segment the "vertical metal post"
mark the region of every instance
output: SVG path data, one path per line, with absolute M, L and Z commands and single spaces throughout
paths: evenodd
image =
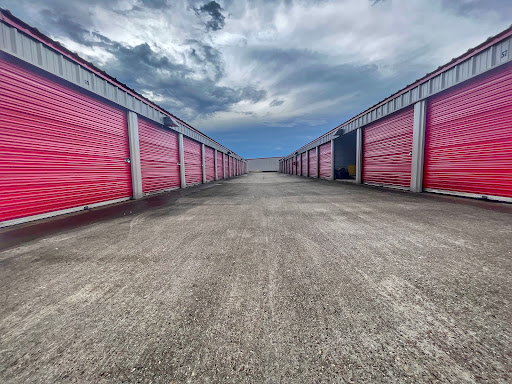
M 203 144 L 201 144 L 201 150 L 202 168 L 202 182 L 203 184 L 206 183 L 206 172 L 205 168 L 206 164 L 205 154 L 205 145 Z
M 215 181 L 219 180 L 218 179 L 218 158 L 217 160 L 218 152 L 216 148 L 214 151 L 214 158 L 215 174 Z
M 362 181 L 362 163 L 363 157 L 362 159 L 363 152 L 362 143 L 363 145 L 362 138 L 362 128 L 358 128 L 356 132 L 356 183 L 361 185 Z
M 222 153 L 222 178 L 224 179 L 226 178 L 225 174 L 226 176 L 225 163 L 225 155 L 226 157 L 225 153 Z
M 307 150 L 306 153 L 306 177 L 309 177 L 309 150 Z
M 316 150 L 316 178 L 320 178 L 320 163 L 319 152 L 319 148 L 317 145 Z
M 335 180 L 335 150 L 334 139 L 332 139 L 331 142 L 331 180 Z
M 132 189 L 132 195 L 134 199 L 138 199 L 143 196 L 142 185 L 141 165 L 140 154 L 139 134 L 138 127 L 138 117 L 136 113 L 128 110 L 127 117 L 129 142 L 130 158 L 129 160 L 131 169 Z
M 426 106 L 426 100 L 418 101 L 414 106 L 414 114 L 413 137 L 411 176 L 410 188 L 411 192 L 422 192 L 423 188 L 422 184 L 423 180 L 424 156 L 425 135 L 426 123 L 426 115 L 427 111 Z
M 185 169 L 184 150 L 183 135 L 181 132 L 179 135 L 179 156 L 180 174 L 180 178 L 181 188 L 186 188 Z

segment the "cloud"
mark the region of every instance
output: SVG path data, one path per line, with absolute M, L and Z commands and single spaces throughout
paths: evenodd
M 194 11 L 199 15 L 207 14 L 211 17 L 206 23 L 207 30 L 217 31 L 221 29 L 225 26 L 225 16 L 220 12 L 224 9 L 215 1 L 211 1 L 203 5 Z
M 275 99 L 270 103 L 270 107 L 277 107 L 282 105 L 283 103 L 284 105 L 284 100 L 279 100 Z

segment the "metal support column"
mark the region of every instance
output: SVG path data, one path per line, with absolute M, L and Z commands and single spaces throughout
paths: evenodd
M 225 155 L 226 157 L 225 153 L 222 153 L 222 167 L 223 171 L 222 174 L 222 178 L 224 179 L 226 178 L 225 161 Z
M 202 170 L 202 182 L 203 184 L 206 183 L 206 172 L 205 168 L 206 164 L 205 153 L 205 145 L 203 144 L 201 144 L 201 148 Z
M 218 158 L 217 160 L 218 152 L 216 148 L 214 151 L 214 158 L 215 174 L 215 181 L 219 180 L 218 179 Z
M 331 140 L 331 180 L 335 180 L 335 149 L 334 140 L 335 139 Z
M 423 187 L 422 185 L 423 179 L 424 157 L 425 134 L 426 122 L 426 100 L 418 101 L 414 106 L 414 114 L 413 137 L 411 176 L 410 188 L 411 192 L 422 192 Z
M 362 181 L 362 163 L 363 157 L 362 159 L 363 152 L 362 143 L 363 145 L 362 136 L 362 128 L 358 128 L 356 132 L 356 183 L 361 185 Z
M 139 134 L 138 127 L 138 117 L 136 113 L 129 110 L 127 114 L 128 130 L 129 142 L 130 158 L 129 160 L 131 168 L 132 188 L 132 195 L 134 199 L 138 199 L 143 196 L 142 185 L 141 165 L 140 154 Z
M 179 135 L 179 157 L 180 173 L 180 178 L 181 188 L 186 188 L 185 170 L 184 153 L 183 135 L 181 132 Z
M 306 177 L 309 177 L 310 172 L 309 171 L 309 150 L 307 150 L 306 153 Z
M 318 146 L 315 148 L 316 152 L 316 178 L 320 178 L 320 167 L 319 148 Z

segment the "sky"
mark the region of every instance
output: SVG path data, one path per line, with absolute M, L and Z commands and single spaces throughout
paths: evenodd
M 509 27 L 512 13 L 511 0 L 261 0 L 123 0 L 115 1 L 93 0 L 0 0 L 0 6 L 83 57 L 201 131 L 245 158 L 283 156 L 309 142 L 490 37 Z

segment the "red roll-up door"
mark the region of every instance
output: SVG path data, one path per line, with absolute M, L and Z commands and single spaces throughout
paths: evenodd
M 130 164 L 125 159 L 130 158 L 129 149 L 126 112 L 91 96 L 64 85 L 59 81 L 33 71 L 30 67 L 2 58 L 0 62 L 0 222 L 20 218 L 126 198 L 132 195 Z
M 309 150 L 309 177 L 317 177 L 317 169 L 316 148 L 312 148 L 314 149 Z
M 202 165 L 201 144 L 187 137 L 183 137 L 183 147 L 185 175 L 185 179 L 186 185 L 191 185 L 195 184 L 202 183 Z
M 229 156 L 225 154 L 224 157 L 224 178 L 228 178 L 229 176 Z
M 307 156 L 306 152 L 305 152 L 301 154 L 301 175 L 303 176 L 307 176 Z
M 332 161 L 331 150 L 331 142 L 329 142 L 319 146 L 319 168 L 320 178 L 331 179 L 332 177 L 332 172 L 331 165 Z
M 211 181 L 215 179 L 215 154 L 214 149 L 213 149 L 209 147 L 205 146 L 205 169 L 206 181 Z
M 362 172 L 363 182 L 403 187 L 410 188 L 412 153 L 414 109 L 411 107 L 387 117 L 379 120 L 363 128 L 363 163 Z
M 148 193 L 156 191 L 180 187 L 180 173 L 179 160 L 178 135 L 171 131 L 139 117 L 138 119 L 142 183 L 143 192 Z
M 222 179 L 223 177 L 223 156 L 222 152 L 218 151 L 217 152 L 217 177 L 218 179 Z
M 295 158 L 295 162 L 296 166 L 295 173 L 296 175 L 300 175 L 301 171 L 301 164 L 300 155 L 297 155 Z
M 234 160 L 231 156 L 230 158 L 230 177 L 233 177 L 234 175 Z
M 503 68 L 463 84 L 432 98 L 427 107 L 424 174 L 423 185 L 425 189 L 431 189 L 470 193 L 491 196 L 512 197 L 512 64 Z

